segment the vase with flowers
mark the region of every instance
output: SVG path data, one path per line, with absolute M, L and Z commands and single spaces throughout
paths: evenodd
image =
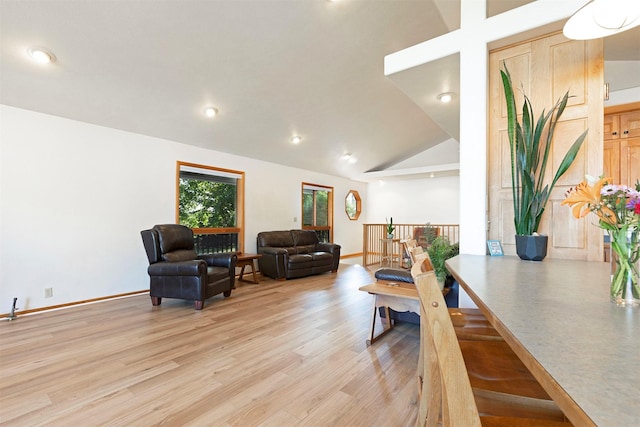
M 611 185 L 612 179 L 602 177 L 598 180 L 588 177 L 587 179 L 570 190 L 562 204 L 570 205 L 576 218 L 584 217 L 591 211 L 599 218 L 599 226 L 609 234 L 611 249 L 611 300 L 619 306 L 630 307 L 640 307 L 640 181 L 636 181 L 635 188 L 624 185 Z

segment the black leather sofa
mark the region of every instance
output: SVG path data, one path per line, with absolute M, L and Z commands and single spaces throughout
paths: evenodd
M 190 300 L 195 301 L 195 309 L 200 310 L 204 307 L 204 300 L 223 292 L 225 297 L 229 297 L 234 286 L 237 257 L 236 253 L 226 253 L 206 254 L 198 256 L 194 248 L 194 238 L 192 229 L 181 225 L 167 224 L 154 226 L 152 229 L 140 231 L 149 262 L 148 273 L 150 277 L 150 296 L 154 306 L 160 305 L 162 297 Z
M 260 232 L 257 237 L 257 252 L 262 255 L 259 259 L 260 274 L 279 280 L 289 279 L 324 273 L 337 271 L 340 257 L 340 245 L 329 243 L 320 243 L 315 232 L 308 230 L 290 230 L 286 231 L 272 231 Z

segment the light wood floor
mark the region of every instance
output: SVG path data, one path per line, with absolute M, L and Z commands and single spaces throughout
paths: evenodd
M 373 297 L 357 290 L 359 286 L 373 282 L 372 273 L 363 268 L 342 264 L 338 273 L 280 282 L 262 278 L 259 285 L 241 283 L 228 299 L 218 296 L 207 300 L 203 312 L 194 311 L 192 303 L 164 298 L 161 307 L 152 307 L 148 294 L 27 316 L 11 321 L 0 321 L 0 425 L 23 426 L 140 426 L 163 425 L 219 426 L 413 426 L 417 409 L 413 402 L 416 389 L 415 373 L 419 343 L 418 325 L 402 324 L 369 348 L 366 342 Z

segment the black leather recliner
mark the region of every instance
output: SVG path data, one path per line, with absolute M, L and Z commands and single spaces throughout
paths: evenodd
M 204 300 L 223 292 L 225 297 L 229 297 L 234 286 L 237 257 L 235 253 L 222 253 L 197 255 L 194 248 L 194 238 L 192 229 L 181 225 L 167 224 L 165 225 L 155 225 L 152 229 L 140 231 L 149 262 L 148 273 L 150 277 L 150 297 L 154 306 L 160 305 L 163 297 L 191 300 L 195 301 L 195 310 L 201 310 L 204 305 Z

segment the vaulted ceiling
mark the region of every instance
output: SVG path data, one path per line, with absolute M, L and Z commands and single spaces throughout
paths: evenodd
M 365 172 L 382 170 L 457 136 L 455 111 L 427 111 L 412 100 L 383 73 L 383 56 L 448 32 L 455 18 L 442 6 L 454 4 L 440 0 L 207 0 L 168 1 L 0 0 L 0 100 L 2 104 L 272 162 L 347 177 L 358 177 Z M 435 67 L 430 79 L 417 78 L 409 84 L 432 85 L 444 79 L 457 80 L 456 63 Z M 45 47 L 54 53 L 57 61 L 44 67 L 31 63 L 25 51 L 34 46 Z M 215 106 L 220 115 L 208 119 L 203 113 L 204 106 Z M 523 0 L 495 1 L 499 8 L 522 4 Z M 303 138 L 297 146 L 290 141 L 295 134 Z M 351 162 L 342 157 L 351 152 Z

